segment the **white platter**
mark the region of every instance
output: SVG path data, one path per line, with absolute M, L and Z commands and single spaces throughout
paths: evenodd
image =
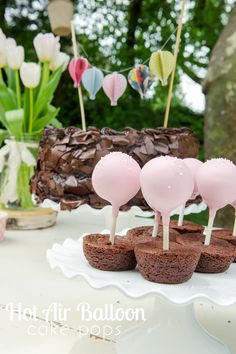
M 196 299 L 207 299 L 216 304 L 224 306 L 230 305 L 236 302 L 236 264 L 232 264 L 230 268 L 227 272 L 220 274 L 204 274 L 194 273 L 192 278 L 186 283 L 178 285 L 170 285 L 158 284 L 146 281 L 137 270 L 124 272 L 106 272 L 97 270 L 91 267 L 86 260 L 83 254 L 82 245 L 82 237 L 76 241 L 71 239 L 67 239 L 61 244 L 54 244 L 52 248 L 47 251 L 47 259 L 52 269 L 59 268 L 68 279 L 77 276 L 83 276 L 89 284 L 95 289 L 99 289 L 113 286 L 119 289 L 128 296 L 134 298 L 140 298 L 149 294 L 155 294 L 176 304 L 187 304 L 192 302 Z M 125 230 L 119 235 L 124 235 L 127 230 Z M 105 230 L 101 233 L 106 233 L 109 231 Z

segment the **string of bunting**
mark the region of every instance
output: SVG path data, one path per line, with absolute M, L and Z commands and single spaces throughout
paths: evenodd
M 111 71 L 93 66 L 89 62 L 87 54 L 82 45 L 79 46 L 86 57 L 80 56 L 71 60 L 69 66 L 69 73 L 74 83 L 74 87 L 79 88 L 82 82 L 83 86 L 89 94 L 90 99 L 94 100 L 98 91 L 102 88 L 104 92 L 110 100 L 111 106 L 117 106 L 117 101 L 124 93 L 127 87 L 127 80 L 132 88 L 137 91 L 143 100 L 146 96 L 147 92 L 154 82 L 160 80 L 162 86 L 166 86 L 168 78 L 174 69 L 174 56 L 170 51 L 163 50 L 177 30 L 177 27 L 160 49 L 152 53 L 150 57 L 141 64 L 137 64 L 134 66 L 126 68 L 116 72 L 111 72 Z M 127 78 L 122 74 L 127 71 L 129 71 Z M 149 60 L 149 66 L 145 65 Z M 103 72 L 108 74 L 104 76 Z

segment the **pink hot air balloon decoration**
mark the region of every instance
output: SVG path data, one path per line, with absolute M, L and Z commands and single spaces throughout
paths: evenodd
M 205 241 L 205 246 L 210 244 L 212 230 L 216 213 L 220 209 L 224 207 L 228 204 L 232 204 L 236 199 L 236 166 L 229 160 L 221 158 L 216 159 L 212 159 L 206 162 L 201 166 L 197 172 L 196 180 L 198 189 L 200 194 L 207 205 L 209 209 L 209 218 Z
M 198 170 L 203 163 L 199 160 L 194 158 L 186 158 L 182 160 L 190 170 L 191 173 L 194 179 L 194 186 L 193 193 L 190 199 L 195 199 L 198 194 L 199 196 L 199 193 L 196 181 L 196 175 Z M 178 226 L 182 226 L 183 224 L 185 208 L 185 203 L 181 208 L 178 221 Z
M 78 57 L 80 58 L 75 58 L 70 61 L 69 66 L 69 73 L 74 83 L 74 87 L 79 87 L 84 71 L 88 69 L 90 66 L 90 65 L 87 59 L 83 57 Z
M 180 205 L 185 203 L 191 196 L 194 188 L 194 181 L 189 169 L 188 168 L 181 159 L 167 156 L 160 156 L 162 157 L 155 158 L 146 163 L 142 169 L 140 178 L 141 188 L 144 197 L 149 205 L 155 212 L 155 213 L 160 212 L 163 220 L 163 250 L 169 250 L 169 231 L 170 213 Z
M 117 106 L 117 103 L 118 99 L 122 96 L 126 89 L 127 85 L 127 81 L 124 75 L 114 72 L 114 73 L 106 75 L 104 79 L 103 80 L 103 84 L 102 84 L 104 92 L 107 95 L 111 102 L 111 106 Z
M 114 244 L 115 239 L 116 225 L 118 215 L 120 207 L 125 204 L 136 195 L 140 188 L 140 173 L 141 169 L 138 163 L 130 156 L 124 153 L 118 152 L 113 152 L 103 157 L 102 157 L 95 167 L 92 176 L 92 184 L 95 191 L 100 197 L 110 202 L 112 206 L 112 224 L 110 238 L 111 243 Z

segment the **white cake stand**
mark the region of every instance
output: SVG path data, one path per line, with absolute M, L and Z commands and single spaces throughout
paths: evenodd
M 62 245 L 56 244 L 51 249 L 47 251 L 47 258 L 52 269 L 60 268 L 64 275 L 69 278 L 73 277 L 78 275 L 84 277 L 93 288 L 98 289 L 113 286 L 121 290 L 123 293 L 132 298 L 140 298 L 151 294 L 155 295 L 155 302 L 151 316 L 144 322 L 137 326 L 131 328 L 124 332 L 118 337 L 116 349 L 118 354 L 143 354 L 146 352 L 152 354 L 231 354 L 226 346 L 217 339 L 208 334 L 198 323 L 195 318 L 193 306 L 194 300 L 209 300 L 213 303 L 223 306 L 227 306 L 236 302 L 236 264 L 233 264 L 228 272 L 221 274 L 212 275 L 195 273 L 190 281 L 179 285 L 168 285 L 152 283 L 144 280 L 138 271 L 116 272 L 108 272 L 100 271 L 90 267 L 83 255 L 82 246 L 82 237 L 77 241 L 70 239 L 65 240 Z M 125 234 L 125 230 L 123 232 L 119 234 Z

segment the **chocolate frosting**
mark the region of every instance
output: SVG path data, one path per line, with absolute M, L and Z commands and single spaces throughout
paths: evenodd
M 108 203 L 95 194 L 92 186 L 91 179 L 92 172 L 96 164 L 101 157 L 113 151 L 120 151 L 129 154 L 138 162 L 141 167 L 152 158 L 163 155 L 168 155 L 181 158 L 192 157 L 196 158 L 198 155 L 199 145 L 196 137 L 190 129 L 186 128 L 159 128 L 153 129 L 149 128 L 145 128 L 140 131 L 130 128 L 125 128 L 121 133 L 110 128 L 103 128 L 100 130 L 94 127 L 89 127 L 86 132 L 74 127 L 64 128 L 49 127 L 45 128 L 40 144 L 35 175 L 32 179 L 31 184 L 31 190 L 36 196 L 37 201 L 40 202 L 47 198 L 61 203 L 61 210 L 71 210 L 85 203 L 90 205 L 95 208 L 101 208 L 108 204 Z M 136 205 L 140 207 L 144 210 L 150 210 L 142 196 L 140 191 L 128 204 L 123 207 L 123 211 L 129 209 L 131 205 Z

